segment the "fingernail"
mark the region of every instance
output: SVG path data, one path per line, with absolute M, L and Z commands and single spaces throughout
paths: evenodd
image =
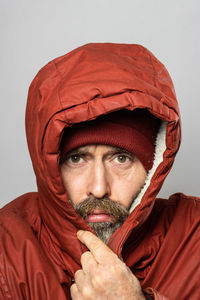
M 77 236 L 81 236 L 84 232 L 83 230 L 80 230 L 77 232 Z

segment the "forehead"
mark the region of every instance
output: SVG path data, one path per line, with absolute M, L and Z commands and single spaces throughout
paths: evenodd
M 76 152 L 85 152 L 83 153 L 89 152 L 87 153 L 92 152 L 98 151 L 103 152 L 114 152 L 112 153 L 118 152 L 116 153 L 120 152 L 131 153 L 126 150 L 125 149 L 114 146 L 109 145 L 97 144 L 90 144 L 92 145 L 87 145 L 76 148 L 69 152 L 68 154 Z

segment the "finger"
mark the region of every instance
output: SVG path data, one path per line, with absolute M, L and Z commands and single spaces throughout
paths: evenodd
M 82 298 L 81 294 L 78 289 L 76 284 L 74 283 L 75 284 L 71 285 L 70 290 L 70 292 L 72 300 L 82 300 Z
M 86 231 L 80 230 L 79 232 L 78 230 L 77 236 L 80 241 L 87 246 L 87 247 L 91 252 L 98 263 L 103 263 L 110 262 L 116 259 L 117 256 L 116 255 L 111 249 L 96 236 L 92 233 L 88 231 Z
M 81 290 L 82 283 L 84 282 L 84 275 L 85 277 L 83 270 L 79 270 L 77 271 L 76 271 L 74 276 L 75 282 L 79 291 Z
M 81 262 L 82 268 L 84 272 L 85 273 L 89 273 L 91 270 L 95 270 L 96 269 L 98 265 L 97 262 L 94 257 L 92 253 L 88 251 L 87 251 L 83 253 L 81 257 Z
M 91 284 L 89 276 L 85 275 L 84 271 L 82 270 L 77 270 L 74 277 L 75 278 L 75 282 L 77 290 L 75 288 L 76 296 L 76 297 L 83 297 L 79 299 L 95 299 L 94 298 L 92 294 L 93 290 Z M 76 298 L 78 299 L 80 298 Z

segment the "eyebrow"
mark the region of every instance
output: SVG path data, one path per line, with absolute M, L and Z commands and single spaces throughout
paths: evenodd
M 130 152 L 127 150 L 122 148 L 116 147 L 114 149 L 109 151 L 106 154 L 105 152 L 104 158 L 111 156 L 112 157 L 114 155 L 127 155 L 133 159 L 135 159 L 136 155 L 135 157 L 134 153 Z
M 82 147 L 78 148 L 76 148 L 67 153 L 66 152 L 66 157 L 77 154 L 78 155 L 85 154 L 89 152 L 88 148 L 81 149 Z
M 118 154 L 125 153 L 129 155 L 133 156 L 135 155 L 131 152 L 125 149 L 118 147 L 116 147 L 112 146 L 108 145 L 113 148 L 109 150 L 104 154 L 107 155 Z M 83 148 L 85 149 L 82 149 L 83 147 L 78 148 L 74 149 L 66 154 L 66 157 L 77 154 L 78 155 L 82 155 L 86 154 L 90 152 L 87 146 L 85 147 Z M 106 144 L 105 146 L 107 146 Z
M 110 151 L 112 151 L 116 153 L 126 153 L 130 155 L 133 155 L 133 153 L 125 149 L 118 147 L 114 147 L 114 149 Z

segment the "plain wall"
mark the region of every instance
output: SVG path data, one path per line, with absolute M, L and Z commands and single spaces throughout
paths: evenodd
M 200 181 L 199 177 L 200 157 L 200 141 L 199 137 L 200 119 L 199 115 L 200 103 L 199 95 L 200 81 L 200 23 L 199 19 L 200 11 L 200 0 L 194 0 L 122 0 L 31 0 L 0 0 L 0 26 L 1 36 L 0 59 L 1 106 L 0 113 L 0 130 L 1 148 L 0 163 L 1 167 L 0 178 L 0 207 L 23 193 L 36 190 L 35 176 L 33 171 L 27 148 L 24 125 L 24 117 L 28 87 L 39 69 L 50 60 L 66 53 L 80 45 L 91 42 L 140 43 L 148 48 L 164 63 L 171 75 L 174 82 L 182 116 L 183 134 L 182 145 L 173 168 L 164 185 L 160 196 L 167 197 L 172 193 L 181 191 L 185 193 L 200 196 Z

